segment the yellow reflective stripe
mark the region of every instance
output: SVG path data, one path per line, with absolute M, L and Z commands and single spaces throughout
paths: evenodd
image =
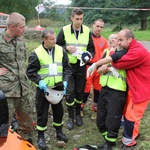
M 106 136 L 108 132 L 107 131 L 100 134 L 104 135 L 102 136 Z
M 108 138 L 106 134 L 105 137 L 105 139 L 108 141 L 112 142 L 116 142 L 117 140 L 117 138 Z
M 41 68 L 49 68 L 49 64 L 45 64 L 47 65 L 41 65 Z M 61 66 L 62 68 L 62 63 L 60 62 L 56 62 L 54 63 L 58 65 L 56 66 Z
M 75 103 L 75 101 L 71 103 L 66 102 L 66 105 L 71 106 L 73 106 Z
M 111 76 L 115 78 L 116 78 L 113 74 L 114 73 L 110 72 L 104 75 L 103 74 L 100 76 Z M 121 78 L 123 81 L 127 82 L 125 77 L 123 77 L 120 73 L 119 76 L 117 78 Z M 119 72 L 118 71 L 118 73 L 119 73 Z
M 76 99 L 74 99 L 76 103 L 77 103 L 81 104 L 82 102 L 83 101 L 79 101 Z
M 43 127 L 41 127 L 37 125 L 36 128 L 37 130 L 41 131 L 45 131 L 47 128 L 47 126 Z
M 55 77 L 53 76 L 55 75 L 53 75 L 41 74 L 39 74 L 41 77 L 43 79 L 47 77 Z M 62 73 L 57 73 L 57 75 L 56 74 L 55 76 L 63 76 L 62 75 Z
M 53 122 L 52 125 L 55 126 L 62 126 L 64 122 L 60 123 L 57 123 Z

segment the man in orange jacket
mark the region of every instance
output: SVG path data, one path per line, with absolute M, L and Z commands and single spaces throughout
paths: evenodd
M 95 49 L 95 53 L 94 57 L 91 61 L 87 63 L 86 68 L 87 70 L 89 67 L 89 66 L 101 59 L 104 49 L 108 48 L 107 40 L 101 35 L 102 30 L 104 27 L 104 21 L 102 19 L 98 19 L 96 20 L 95 20 L 92 26 L 93 28 L 92 34 L 92 38 L 94 43 Z M 85 85 L 83 101 L 81 105 L 81 107 L 82 111 L 84 107 L 86 102 L 87 102 L 89 94 L 90 94 L 91 87 L 93 87 L 93 99 L 92 110 L 92 114 L 91 119 L 96 119 L 97 104 L 99 93 L 99 89 L 100 91 L 101 85 L 99 83 L 100 74 L 95 71 L 90 77 L 86 78 L 86 85 Z M 83 115 L 83 110 L 82 112 L 82 117 Z

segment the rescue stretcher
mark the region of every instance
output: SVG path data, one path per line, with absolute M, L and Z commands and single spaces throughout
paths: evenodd
M 36 149 L 33 145 L 26 141 L 20 139 L 20 135 L 19 135 L 15 132 L 14 132 L 10 129 L 9 128 L 8 135 L 6 142 L 0 147 L 0 150 L 36 150 Z

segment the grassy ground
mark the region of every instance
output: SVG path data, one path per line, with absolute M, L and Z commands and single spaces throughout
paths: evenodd
M 70 131 L 66 129 L 67 113 L 65 105 L 64 106 L 65 111 L 64 118 L 64 125 L 63 130 L 65 134 L 69 137 L 69 141 L 66 146 L 65 148 L 61 148 L 67 150 L 71 150 L 75 147 L 77 147 L 88 144 L 94 145 L 98 145 L 104 142 L 103 138 L 98 130 L 97 125 L 96 127 L 96 122 L 95 120 L 91 120 L 90 115 L 91 117 L 91 110 L 90 108 L 91 100 L 89 100 L 87 105 L 84 111 L 83 123 L 84 123 L 82 127 L 77 127 L 76 125 L 74 129 Z M 139 137 L 137 147 L 136 145 L 135 150 L 150 150 L 150 142 L 149 144 L 150 138 L 150 127 L 149 129 L 150 117 L 149 115 L 150 111 L 150 106 L 149 106 L 146 111 L 144 116 L 141 122 L 140 132 L 141 136 Z M 60 150 L 60 148 L 57 148 L 56 145 L 56 134 L 55 129 L 52 127 L 51 122 L 52 124 L 52 119 L 51 115 L 50 115 L 48 123 L 48 128 L 46 132 L 47 145 L 49 146 L 50 150 Z M 112 150 L 121 150 L 122 142 L 121 144 L 122 133 L 123 129 L 121 128 L 119 131 L 119 135 L 117 143 L 117 146 Z M 34 139 L 35 147 L 37 143 L 36 142 L 37 138 Z M 37 136 L 37 132 L 35 130 L 35 136 Z M 37 150 L 39 150 L 38 147 Z

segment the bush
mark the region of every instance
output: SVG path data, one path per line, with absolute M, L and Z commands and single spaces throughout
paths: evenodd
M 53 21 L 50 19 L 42 18 L 44 19 L 40 19 L 40 26 L 44 27 L 42 28 L 53 27 L 59 27 L 63 26 L 62 22 L 58 21 Z M 34 19 L 36 20 L 30 20 L 27 25 L 28 27 L 29 28 L 33 28 L 38 25 L 38 20 Z

